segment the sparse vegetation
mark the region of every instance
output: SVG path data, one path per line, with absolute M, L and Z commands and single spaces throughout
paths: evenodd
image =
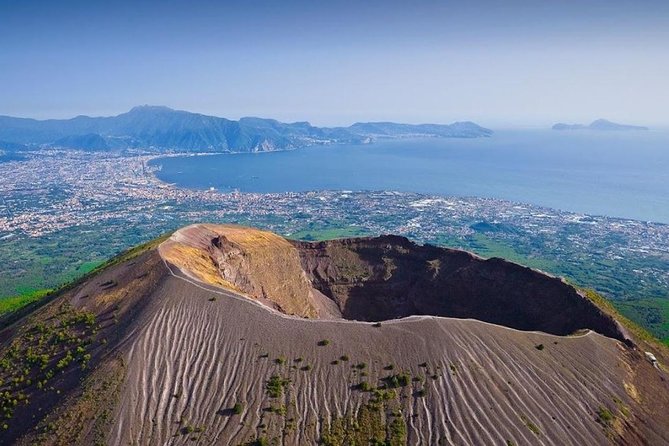
M 539 345 L 535 345 L 535 348 L 540 351 L 544 350 L 544 348 L 545 348 L 543 344 L 537 344 Z
M 286 414 L 287 410 L 285 405 L 283 404 L 279 404 L 281 405 L 272 405 L 265 409 L 268 412 L 277 414 L 282 416 Z
M 320 443 L 327 446 L 358 445 L 393 446 L 405 445 L 407 441 L 406 421 L 395 410 L 391 410 L 386 406 L 389 400 L 381 401 L 374 400 L 367 404 L 363 405 L 358 412 L 354 415 L 334 419 L 324 427 Z
M 397 395 L 395 391 L 391 389 L 376 389 L 372 390 L 373 396 L 372 402 L 377 404 L 381 402 L 388 401 L 395 399 Z
M 283 393 L 284 388 L 290 383 L 290 379 L 284 379 L 277 375 L 272 375 L 266 383 L 266 391 L 268 395 L 272 398 L 279 398 Z
M 194 433 L 199 433 L 204 432 L 204 427 L 202 426 L 194 426 L 190 424 L 187 424 L 181 428 L 180 431 L 183 435 L 188 435 Z M 193 438 L 197 439 L 197 437 L 190 437 Z
M 85 311 L 77 310 L 67 304 L 62 304 L 57 307 L 50 309 L 51 317 L 36 321 L 23 328 L 21 335 L 16 337 L 4 350 L 0 359 L 0 422 L 8 425 L 18 405 L 29 405 L 29 393 L 34 391 L 43 392 L 54 390 L 50 383 L 57 373 L 63 373 L 76 363 L 82 371 L 87 369 L 92 356 L 88 351 L 98 330 L 95 314 Z M 55 388 L 55 393 L 59 394 L 60 390 Z
M 629 417 L 630 415 L 630 411 L 629 407 L 625 405 L 621 399 L 616 397 L 613 397 L 613 401 L 616 405 L 620 413 L 625 417 Z
M 533 422 L 523 415 L 521 415 L 521 419 L 528 429 L 536 435 L 541 435 L 541 431 L 539 427 Z
M 407 373 L 401 373 L 382 378 L 388 388 L 393 388 L 404 387 L 408 386 L 411 382 L 411 376 Z
M 238 403 L 235 403 L 232 409 L 232 412 L 236 415 L 241 415 L 243 411 L 244 407 L 245 406 L 241 403 L 237 402 Z
M 614 414 L 606 407 L 602 406 L 600 406 L 597 411 L 597 421 L 606 426 L 610 425 L 613 421 L 615 418 Z
M 318 347 L 319 346 L 326 346 L 330 344 L 330 340 L 326 339 L 324 339 L 317 342 Z
M 406 439 L 407 435 L 406 424 L 402 418 L 398 416 L 394 418 L 390 425 L 390 437 L 386 443 L 392 446 L 395 445 L 401 445 L 406 444 Z
M 357 389 L 363 392 L 368 392 L 372 390 L 372 388 L 370 384 L 366 381 L 362 381 L 356 386 L 357 388 Z
M 348 355 L 343 355 L 339 357 L 340 360 L 345 362 L 350 360 Z

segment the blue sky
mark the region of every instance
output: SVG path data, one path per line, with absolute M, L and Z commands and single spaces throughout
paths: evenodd
M 0 0 L 0 114 L 43 118 L 117 114 L 139 104 L 155 104 L 233 118 L 249 115 L 272 117 L 287 121 L 308 120 L 316 124 L 346 124 L 360 120 L 391 120 L 409 122 L 446 122 L 469 119 L 491 126 L 541 126 L 557 121 L 588 121 L 601 117 L 625 122 L 669 126 L 669 0 L 518 0 L 402 1 L 210 1 L 138 1 L 130 2 Z

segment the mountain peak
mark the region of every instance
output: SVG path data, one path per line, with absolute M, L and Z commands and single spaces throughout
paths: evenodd
M 169 107 L 160 105 L 150 105 L 144 104 L 146 105 L 142 105 L 136 106 L 130 109 L 128 113 L 135 113 L 156 112 L 172 112 L 177 111 Z

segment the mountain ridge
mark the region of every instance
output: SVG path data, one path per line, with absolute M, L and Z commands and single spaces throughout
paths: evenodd
M 446 137 L 469 138 L 490 136 L 493 132 L 472 122 L 460 122 L 448 125 L 435 124 L 357 123 L 347 127 L 316 127 L 307 122 L 283 123 L 274 119 L 243 117 L 236 121 L 214 116 L 157 106 L 135 106 L 127 112 L 108 117 L 91 117 L 82 115 L 69 119 L 56 119 L 40 120 L 0 116 L 0 140 L 13 143 L 80 149 L 92 141 L 94 146 L 91 150 L 118 150 L 136 148 L 164 151 L 208 152 L 253 152 L 291 149 L 314 145 L 351 143 L 356 144 L 368 143 L 377 138 L 420 137 Z

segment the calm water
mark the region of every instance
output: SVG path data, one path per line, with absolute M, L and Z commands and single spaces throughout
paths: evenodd
M 163 167 L 158 175 L 161 180 L 189 188 L 270 192 L 301 191 L 324 189 L 365 190 L 395 190 L 447 195 L 493 197 L 541 205 L 564 210 L 669 223 L 669 132 L 661 131 L 618 133 L 561 132 L 549 131 L 498 131 L 493 137 L 469 140 L 455 139 L 427 139 L 377 142 L 371 145 L 355 145 L 316 147 L 287 152 L 168 158 L 153 161 Z

